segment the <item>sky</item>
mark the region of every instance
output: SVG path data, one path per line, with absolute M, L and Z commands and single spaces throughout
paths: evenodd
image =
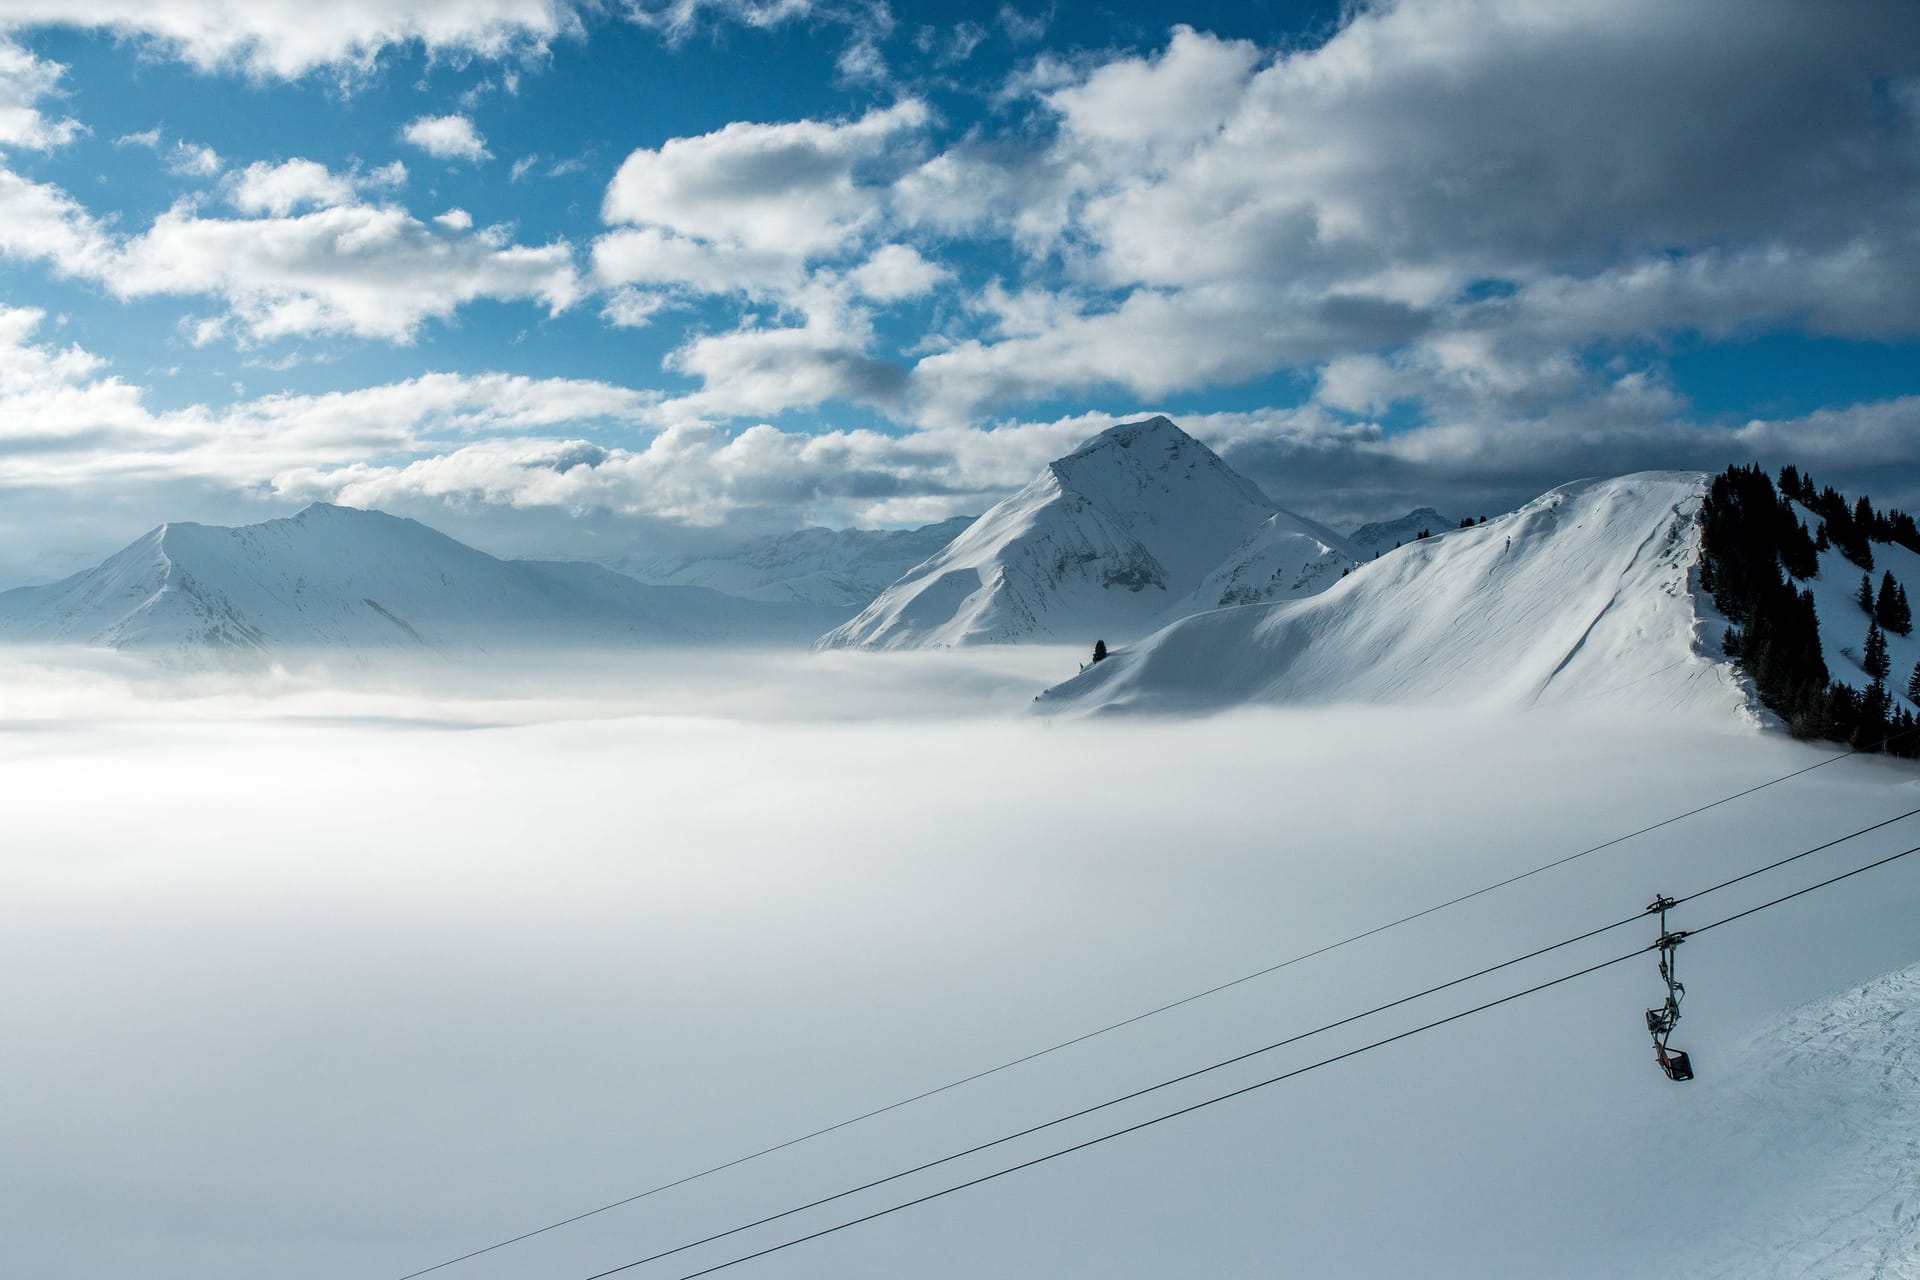
M 287 0 L 0 0 L 0 587 L 72 573 L 163 520 L 257 521 L 320 499 L 411 514 L 499 554 L 611 555 L 714 544 L 803 525 L 898 527 L 979 511 L 1109 423 L 1165 411 L 1288 507 L 1342 525 L 1432 504 L 1448 514 L 1492 514 L 1577 476 L 1787 460 L 1876 501 L 1920 505 L 1920 7 L 1898 0 L 1821 7 L 1778 0 L 1182 4 L 1037 7 L 773 0 L 351 0 L 314 12 Z

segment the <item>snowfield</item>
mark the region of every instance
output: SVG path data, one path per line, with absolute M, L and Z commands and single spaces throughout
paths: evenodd
M 1044 710 L 1200 711 L 1249 702 L 1414 704 L 1438 702 L 1511 707 L 1587 703 L 1724 719 L 1751 718 L 1749 692 L 1719 650 L 1726 624 L 1697 586 L 1698 514 L 1706 478 L 1696 473 L 1647 473 L 1564 485 L 1506 516 L 1404 545 L 1363 566 L 1321 594 L 1302 600 L 1224 609 L 1184 618 L 1046 693 Z
M 0 756 L 8 786 L 0 853 L 0 1214 L 9 1274 L 112 1280 L 317 1280 L 402 1274 L 1004 1062 L 1834 756 L 1729 720 L 1658 720 L 1607 700 L 1542 705 L 1526 715 L 1457 706 L 1252 710 L 1195 721 L 1013 717 L 1067 650 L 922 654 L 830 654 L 753 664 L 610 657 L 564 696 L 527 671 L 423 695 L 395 678 L 344 688 L 271 680 L 130 685 L 109 665 L 77 685 L 9 664 Z M 1700 1078 L 1675 1086 L 1654 1068 L 1641 1016 L 1662 991 L 1650 955 L 1118 1140 L 737 1268 L 741 1277 L 1920 1275 L 1912 1201 L 1916 980 L 1920 908 L 1920 855 L 1688 941 L 1681 955 L 1688 996 L 1676 1043 L 1692 1052 Z M 580 1277 L 1161 1080 L 1561 939 L 1920 804 L 1914 770 L 1879 759 L 1848 758 L 1415 922 L 875 1119 L 434 1274 L 451 1278 Z M 1340 1052 L 1649 943 L 1647 920 L 1004 1148 L 630 1273 L 675 1277 Z M 1685 907 L 1672 923 L 1688 929 L 1920 841 L 1917 817 Z

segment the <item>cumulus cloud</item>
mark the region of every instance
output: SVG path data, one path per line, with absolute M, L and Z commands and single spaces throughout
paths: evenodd
M 457 114 L 440 116 L 425 116 L 416 118 L 402 128 L 401 139 L 437 158 L 475 163 L 492 158 L 470 117 Z
M 566 0 L 348 0 L 328 6 L 322 21 L 311 4 L 291 0 L 105 0 L 0 0 L 0 30 L 62 26 L 148 41 L 202 70 L 238 68 L 258 77 L 295 78 L 321 68 L 363 72 L 371 69 L 384 48 L 415 43 L 434 56 L 522 57 L 544 51 L 554 39 L 582 31 L 582 10 L 599 7 Z
M 351 202 L 356 198 L 356 183 L 348 177 L 333 174 L 327 167 L 311 160 L 297 158 L 277 164 L 255 161 L 233 177 L 229 198 L 234 207 L 244 213 L 284 216 L 304 206 L 327 208 Z
M 169 152 L 166 160 L 168 171 L 178 176 L 189 177 L 210 178 L 218 175 L 224 167 L 221 158 L 211 147 L 178 139 Z
M 477 375 L 429 374 L 382 386 L 312 395 L 278 394 L 239 402 L 221 409 L 199 404 L 165 411 L 151 408 L 144 389 L 107 372 L 105 360 L 76 346 L 63 347 L 36 340 L 46 318 L 38 309 L 0 307 L 0 487 L 90 485 L 105 479 L 215 479 L 245 488 L 264 485 L 275 473 L 294 468 L 351 464 L 372 454 L 424 452 L 455 447 L 463 437 L 642 421 L 655 397 L 632 389 L 589 380 L 539 379 L 497 373 Z
M 397 175 L 380 169 L 362 179 L 339 176 L 310 161 L 250 166 L 230 181 L 229 198 L 240 211 L 267 216 L 226 218 L 204 216 L 191 202 L 174 206 L 139 233 L 120 235 L 99 222 L 65 192 L 0 168 L 0 252 L 18 260 L 45 261 L 59 274 L 97 282 L 121 298 L 167 296 L 216 298 L 226 314 L 200 326 L 203 340 L 234 326 L 251 340 L 337 334 L 410 343 L 428 320 L 444 320 L 476 298 L 531 300 L 556 313 L 573 305 L 582 293 L 571 246 L 561 241 L 535 247 L 513 244 L 501 229 L 470 230 L 458 220 L 430 225 L 391 205 L 370 205 L 353 198 L 357 186 L 389 186 Z
M 890 244 L 880 248 L 862 265 L 848 273 L 849 280 L 861 295 L 881 302 L 891 302 L 925 295 L 952 277 L 952 272 L 944 266 L 928 261 L 912 245 Z
M 654 226 L 681 236 L 765 252 L 812 256 L 839 250 L 878 214 L 878 192 L 857 179 L 857 167 L 884 154 L 897 138 L 926 124 L 929 110 L 919 100 L 909 99 L 843 124 L 803 121 L 779 124 L 732 124 L 714 133 L 672 140 L 657 148 L 641 148 L 628 155 L 610 184 L 603 203 L 603 216 L 608 223 Z
M 890 194 L 890 212 L 905 224 L 1005 245 L 1027 264 L 1031 291 L 1051 293 L 1054 322 L 1043 331 L 963 331 L 919 362 L 908 402 L 940 415 L 974 415 L 1051 393 L 1116 388 L 1152 398 L 1272 371 L 1432 344 L 1399 363 L 1465 372 L 1475 346 L 1510 365 L 1578 363 L 1584 344 L 1680 331 L 1722 335 L 1769 323 L 1852 337 L 1897 337 L 1920 329 L 1906 280 L 1920 264 L 1911 193 L 1920 185 L 1920 129 L 1911 113 L 1887 109 L 1920 70 L 1920 11 L 1887 2 L 1831 14 L 1789 4 L 1528 4 L 1408 0 L 1356 9 L 1324 43 L 1275 53 L 1179 27 L 1157 53 L 1047 66 L 1016 80 L 1054 127 L 1037 142 L 974 134 L 902 176 Z M 1349 361 L 1323 381 L 1344 405 L 1373 403 L 1342 387 L 1360 366 Z M 1512 299 L 1489 306 L 1475 286 L 1491 279 Z M 1047 284 L 1054 260 L 1067 264 L 1066 280 Z
M 64 146 L 84 131 L 79 122 L 70 118 L 51 119 L 40 110 L 43 100 L 57 95 L 66 67 L 40 58 L 9 40 L 0 39 L 0 146 L 42 151 Z

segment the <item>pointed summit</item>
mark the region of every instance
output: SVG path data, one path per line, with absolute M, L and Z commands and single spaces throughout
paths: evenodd
M 1276 517 L 1306 525 L 1280 511 L 1253 484 L 1164 416 L 1111 427 L 1048 466 L 1026 487 L 984 514 L 953 542 L 885 591 L 857 617 L 820 640 L 820 646 L 892 648 L 1037 641 L 1116 642 L 1144 634 L 1183 604 L 1211 573 Z

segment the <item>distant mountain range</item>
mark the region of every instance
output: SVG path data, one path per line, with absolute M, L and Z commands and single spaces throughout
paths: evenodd
M 902 530 L 829 529 L 816 527 L 754 539 L 722 553 L 694 557 L 670 555 L 630 555 L 599 561 L 608 567 L 649 584 L 705 587 L 749 600 L 820 605 L 840 610 L 843 617 L 858 611 L 888 587 L 964 532 L 976 518 L 962 515 L 936 524 Z
M 1370 557 L 1408 542 L 1417 540 L 1422 532 L 1434 534 L 1457 528 L 1459 521 L 1442 515 L 1432 507 L 1421 507 L 1398 519 L 1360 525 L 1346 536 L 1360 554 Z
M 646 585 L 593 564 L 500 560 L 411 520 L 319 502 L 292 517 L 236 528 L 184 523 L 163 524 L 95 568 L 56 583 L 0 593 L 0 640 L 17 643 L 77 643 L 168 654 L 186 660 L 243 661 L 303 650 L 509 650 L 522 648 L 731 643 L 774 640 L 800 644 L 839 614 L 819 606 L 748 601 L 700 587 Z

